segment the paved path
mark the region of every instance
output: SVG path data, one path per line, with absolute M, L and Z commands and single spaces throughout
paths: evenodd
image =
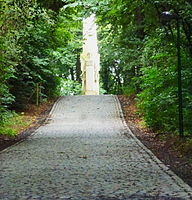
M 121 118 L 121 111 L 119 103 L 115 96 L 75 96 L 73 97 L 63 97 L 56 103 L 52 111 L 49 123 L 39 128 L 32 137 L 30 137 L 25 141 L 11 147 L 0 153 L 0 199 L 3 200 L 53 200 L 57 199 L 88 200 L 122 200 L 127 199 L 144 200 L 169 200 L 192 199 L 192 189 L 166 167 L 147 149 L 134 137 Z

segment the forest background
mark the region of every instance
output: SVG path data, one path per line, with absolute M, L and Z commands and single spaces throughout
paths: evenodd
M 101 86 L 105 94 L 117 94 L 134 95 L 137 100 L 137 106 L 144 119 L 147 126 L 158 132 L 178 134 L 178 87 L 177 64 L 177 33 L 176 20 L 166 21 L 162 20 L 161 13 L 167 11 L 179 17 L 181 33 L 182 88 L 183 92 L 183 108 L 185 135 L 192 135 L 192 17 L 192 5 L 191 0 L 131 0 L 127 1 L 119 0 L 105 0 L 99 1 L 89 0 L 0 0 L 0 127 L 0 133 L 11 134 L 12 132 L 4 128 L 4 124 L 15 114 L 14 110 L 21 111 L 30 103 L 38 104 L 56 96 L 81 93 L 81 86 L 80 55 L 82 51 L 82 19 L 94 12 L 97 16 L 99 45 L 101 57 Z

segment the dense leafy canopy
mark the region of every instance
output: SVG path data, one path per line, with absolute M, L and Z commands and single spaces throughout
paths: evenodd
M 137 94 L 138 104 L 146 122 L 149 126 L 157 130 L 167 132 L 178 132 L 178 97 L 177 93 L 178 89 L 177 70 L 177 37 L 176 20 L 166 21 L 162 19 L 162 12 L 167 11 L 178 17 L 180 21 L 181 37 L 181 43 L 182 75 L 184 105 L 183 109 L 184 113 L 184 125 L 186 133 L 191 133 L 192 125 L 191 119 L 192 111 L 192 57 L 192 6 L 191 1 L 178 0 L 180 1 L 172 0 L 167 1 L 161 0 L 157 1 L 131 0 L 127 1 L 117 0 L 106 0 L 99 3 L 97 12 L 98 22 L 100 25 L 100 49 L 102 61 L 102 70 L 101 74 L 104 85 L 104 89 L 109 93 L 119 94 L 123 93 L 128 95 L 133 94 Z
M 64 3 L 60 1 L 43 1 L 39 2 L 35 0 L 22 0 L 18 1 L 12 0 L 7 1 L 1 1 L 0 8 L 1 15 L 0 22 L 0 52 L 1 57 L 0 62 L 0 67 L 1 71 L 0 76 L 1 83 L 0 88 L 0 97 L 1 111 L 3 112 L 7 106 L 11 107 L 20 108 L 24 107 L 27 103 L 35 101 L 36 84 L 41 83 L 41 96 L 49 98 L 59 94 L 60 82 L 62 81 L 61 77 L 67 78 L 70 73 L 74 73 L 77 59 L 77 54 L 80 54 L 81 40 L 81 19 L 77 9 L 64 9 L 60 10 Z
M 191 120 L 192 109 L 192 5 L 190 0 L 161 0 L 157 1 L 149 0 L 102 0 L 100 1 L 92 0 L 0 0 L 0 7 L 0 106 L 1 118 L 7 108 L 16 108 L 21 107 L 30 102 L 34 102 L 37 88 L 37 84 L 40 85 L 41 94 L 42 98 L 49 98 L 60 93 L 67 94 L 62 90 L 63 80 L 69 79 L 73 80 L 65 82 L 65 87 L 71 88 L 79 91 L 78 87 L 73 81 L 81 82 L 80 71 L 80 56 L 82 44 L 82 18 L 93 12 L 97 15 L 100 51 L 101 57 L 101 84 L 107 93 L 118 94 L 137 94 L 138 105 L 143 115 L 147 125 L 157 130 L 168 132 L 177 132 L 178 128 L 177 65 L 177 37 L 176 20 L 168 21 L 161 20 L 161 12 L 168 11 L 179 17 L 181 24 L 181 40 L 182 74 L 184 105 L 184 111 L 185 131 L 191 134 L 192 124 Z

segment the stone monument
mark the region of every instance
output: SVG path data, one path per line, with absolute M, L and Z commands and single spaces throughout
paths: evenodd
M 91 16 L 83 20 L 83 38 L 84 42 L 83 45 L 83 52 L 81 55 L 81 61 L 82 79 L 83 95 L 99 95 L 99 80 L 100 60 L 100 56 L 98 52 L 97 37 L 97 33 L 95 19 L 95 14 L 92 14 Z

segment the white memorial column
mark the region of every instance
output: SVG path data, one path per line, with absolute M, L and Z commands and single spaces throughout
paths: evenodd
M 99 80 L 100 60 L 100 56 L 98 52 L 97 37 L 96 25 L 95 20 L 95 16 L 93 13 L 91 16 L 83 20 L 83 37 L 84 41 L 83 46 L 83 52 L 81 56 L 81 64 L 83 88 L 83 94 L 86 95 L 99 95 Z

